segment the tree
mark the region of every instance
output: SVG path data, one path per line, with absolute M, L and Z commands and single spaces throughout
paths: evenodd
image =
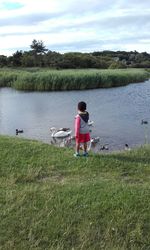
M 32 51 L 27 51 L 29 52 L 25 51 L 23 54 L 22 59 L 22 66 L 25 67 L 34 67 L 34 57 L 32 53 L 30 52 Z
M 7 65 L 8 61 L 6 56 L 2 55 L 0 55 L 0 67 L 8 66 Z
M 59 68 L 59 64 L 61 63 L 62 59 L 63 56 L 59 53 L 54 51 L 50 51 L 50 50 L 43 56 L 44 58 L 44 65 L 48 67 L 55 68 Z
M 32 44 L 30 46 L 33 52 L 33 54 L 39 55 L 40 54 L 45 54 L 46 51 L 48 51 L 48 49 L 46 49 L 42 41 L 38 41 L 34 39 L 32 42 Z
M 17 50 L 12 56 L 11 58 L 12 66 L 21 66 L 22 62 L 21 61 L 22 59 L 23 53 L 24 52 L 20 51 Z
M 47 50 L 44 45 L 42 41 L 38 41 L 34 39 L 32 42 L 32 44 L 30 46 L 32 50 L 31 51 L 34 57 L 34 66 L 41 66 L 43 64 L 42 59 L 43 58 L 42 55 L 46 53 Z
M 113 62 L 109 67 L 109 69 L 121 69 L 126 68 L 126 65 L 121 62 Z

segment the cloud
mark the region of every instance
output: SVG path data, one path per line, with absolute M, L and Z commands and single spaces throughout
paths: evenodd
M 28 14 L 17 16 L 2 18 L 0 18 L 0 27 L 5 26 L 30 26 L 35 25 L 46 20 L 49 20 L 53 18 L 53 17 L 58 18 L 56 17 L 60 15 L 59 14 L 55 15 L 57 14 L 45 13 L 33 13 L 35 14 L 29 13 L 31 14 Z
M 22 49 L 27 50 L 33 39 L 42 40 L 47 48 L 61 52 L 66 51 L 88 51 L 108 49 L 117 50 L 131 50 L 146 51 L 150 52 L 150 46 L 148 42 L 150 39 L 149 31 L 150 27 L 150 2 L 137 0 L 133 1 L 126 0 L 80 0 L 35 0 L 28 1 L 24 0 L 10 0 L 7 4 L 11 2 L 11 6 L 15 6 L 15 3 L 20 4 L 20 8 L 14 8 L 6 10 L 0 2 L 1 15 L 0 18 L 0 54 L 7 51 L 11 53 L 17 49 Z

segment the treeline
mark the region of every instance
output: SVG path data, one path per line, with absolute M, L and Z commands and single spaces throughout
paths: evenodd
M 0 67 L 47 67 L 57 69 L 70 69 L 68 68 L 77 69 L 92 68 L 103 69 L 126 68 L 150 68 L 150 55 L 146 52 L 140 53 L 136 51 L 125 52 L 127 51 L 116 51 L 118 52 L 110 51 L 98 51 L 91 53 L 71 52 L 62 54 L 58 52 L 46 49 L 42 41 L 33 40 L 29 51 L 16 51 L 12 56 L 8 56 L 0 55 Z

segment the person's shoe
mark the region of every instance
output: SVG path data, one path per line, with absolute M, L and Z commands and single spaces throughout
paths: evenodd
M 81 155 L 79 153 L 75 153 L 74 156 L 75 157 L 79 157 Z
M 84 157 L 88 157 L 88 153 L 86 152 L 84 152 L 83 155 Z

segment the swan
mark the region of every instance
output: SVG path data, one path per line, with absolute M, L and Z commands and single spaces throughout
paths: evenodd
M 90 151 L 91 149 L 91 147 L 95 146 L 98 142 L 99 144 L 100 138 L 101 137 L 94 137 L 96 138 L 91 138 L 91 139 L 87 148 L 87 151 Z
M 91 138 L 91 142 L 94 143 L 98 143 L 100 141 L 100 137 L 94 137 L 96 138 Z
M 88 126 L 92 126 L 94 123 L 94 121 L 89 120 L 88 122 Z
M 131 150 L 128 144 L 125 144 L 125 148 L 124 149 L 128 151 Z
M 69 136 L 72 132 L 69 128 L 65 129 L 67 128 L 62 128 L 58 130 L 54 127 L 53 127 L 51 128 L 50 129 L 51 133 L 52 131 L 51 135 L 52 137 L 61 138 Z

